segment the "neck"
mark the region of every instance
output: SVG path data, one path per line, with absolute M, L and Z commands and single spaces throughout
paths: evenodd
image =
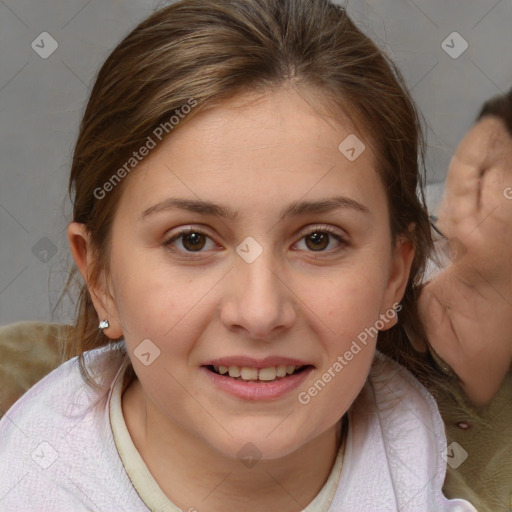
M 128 430 L 135 445 L 149 470 L 164 493 L 175 505 L 186 511 L 215 512 L 229 512 L 243 510 L 247 512 L 266 510 L 279 510 L 283 512 L 299 512 L 306 508 L 320 491 L 327 480 L 333 466 L 346 430 L 339 422 L 318 437 L 287 456 L 273 460 L 260 460 L 253 464 L 243 465 L 240 460 L 223 456 L 202 440 L 163 417 L 150 402 L 146 400 L 138 380 L 134 380 L 122 396 L 123 413 Z

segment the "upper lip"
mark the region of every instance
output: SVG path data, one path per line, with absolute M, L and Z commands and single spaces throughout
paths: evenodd
M 295 367 L 311 365 L 310 363 L 294 358 L 275 356 L 270 356 L 260 359 L 244 356 L 230 356 L 214 359 L 206 362 L 202 366 L 224 366 L 228 367 L 233 366 L 253 368 L 259 369 L 282 365 L 289 366 L 297 366 Z

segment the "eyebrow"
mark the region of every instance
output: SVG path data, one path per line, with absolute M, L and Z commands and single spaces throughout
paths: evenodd
M 239 212 L 225 206 L 202 200 L 193 200 L 181 198 L 169 198 L 161 202 L 150 207 L 143 211 L 139 218 L 140 221 L 144 220 L 149 216 L 158 212 L 176 209 L 180 209 L 207 216 L 215 216 L 233 220 L 237 217 Z M 342 196 L 337 196 L 317 201 L 296 201 L 287 206 L 281 213 L 281 218 L 311 214 L 325 213 L 337 209 L 349 209 L 366 214 L 370 213 L 369 209 L 364 205 L 353 199 Z

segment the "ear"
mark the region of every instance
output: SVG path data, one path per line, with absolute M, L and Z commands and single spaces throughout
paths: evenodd
M 67 235 L 72 255 L 77 266 L 87 287 L 99 319 L 100 320 L 109 320 L 109 327 L 102 331 L 111 339 L 117 339 L 123 335 L 122 329 L 119 322 L 117 309 L 115 305 L 115 299 L 108 289 L 105 273 L 102 270 L 98 279 L 99 283 L 91 283 L 90 276 L 95 262 L 95 258 L 90 240 L 90 235 L 85 225 L 77 222 L 71 222 L 68 226 L 67 231 Z
M 391 261 L 389 279 L 385 291 L 382 303 L 383 310 L 380 311 L 381 315 L 392 309 L 396 309 L 396 305 L 402 300 L 409 278 L 411 268 L 415 253 L 412 243 L 404 237 L 400 237 L 394 247 Z M 386 322 L 384 330 L 389 329 L 397 323 L 398 319 L 396 314 L 392 319 Z

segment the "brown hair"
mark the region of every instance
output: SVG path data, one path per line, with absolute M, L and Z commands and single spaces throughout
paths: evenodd
M 417 286 L 421 281 L 427 254 L 432 246 L 429 223 L 423 197 L 424 141 L 418 113 L 398 69 L 380 49 L 353 24 L 343 7 L 324 0 L 180 0 L 156 12 L 140 24 L 115 48 L 99 71 L 82 120 L 73 158 L 69 184 L 70 196 L 74 192 L 73 220 L 86 226 L 99 262 L 90 275 L 90 283 L 96 283 L 101 270 L 109 272 L 109 246 L 112 221 L 127 177 L 100 201 L 93 192 L 108 181 L 116 170 L 145 142 L 153 130 L 193 98 L 198 105 L 174 128 L 174 132 L 199 113 L 245 91 L 263 92 L 288 84 L 322 93 L 319 105 L 331 107 L 331 116 L 346 114 L 377 155 L 378 171 L 388 194 L 391 230 L 394 237 L 403 236 L 410 240 L 416 252 L 402 305 L 399 325 L 379 334 L 378 348 L 420 375 L 428 372 L 409 342 L 402 327 L 404 320 L 417 336 L 422 332 L 416 308 Z M 66 348 L 66 358 L 79 355 L 83 371 L 82 352 L 109 344 L 110 339 L 98 329 L 98 318 L 86 286 L 82 284 L 78 303 L 75 334 Z M 68 279 L 68 288 L 76 271 L 74 267 Z

